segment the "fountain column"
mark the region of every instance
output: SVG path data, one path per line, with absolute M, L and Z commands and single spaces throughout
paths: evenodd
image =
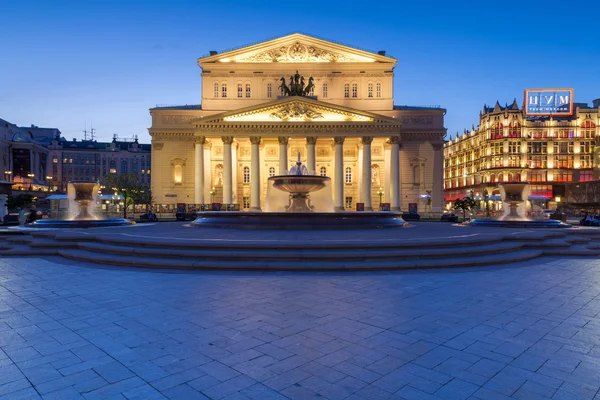
M 261 141 L 261 137 L 255 136 L 250 137 L 251 147 L 251 175 L 250 180 L 251 184 L 250 211 L 261 211 L 260 202 L 260 163 L 259 146 Z
M 317 137 L 308 137 L 306 138 L 307 146 L 307 167 L 310 174 L 315 173 L 313 174 L 319 175 L 316 171 L 316 164 L 315 147 L 317 139 Z
M 195 144 L 194 181 L 194 200 L 195 204 L 204 204 L 204 144 L 206 140 L 204 136 L 196 138 Z
M 284 175 L 287 170 L 288 170 L 288 161 L 287 157 L 288 153 L 287 148 L 289 138 L 288 137 L 280 136 L 279 138 L 278 136 L 279 146 L 279 175 Z
M 232 150 L 231 146 L 233 142 L 233 136 L 222 136 L 223 148 L 223 204 L 232 204 Z
M 433 180 L 431 204 L 431 212 L 442 212 L 443 204 L 443 191 L 442 187 L 443 167 L 443 143 L 431 143 L 434 151 L 433 166 Z
M 372 204 L 372 173 L 371 150 L 371 145 L 373 138 L 372 136 L 366 136 L 362 138 L 363 149 L 362 166 L 362 191 L 364 206 L 364 211 L 373 211 Z
M 399 157 L 400 149 L 400 136 L 395 136 L 390 138 L 391 149 L 390 154 L 390 180 L 389 184 L 390 200 L 390 207 L 391 211 L 401 211 L 400 186 L 400 161 Z
M 335 136 L 334 139 L 335 146 L 334 159 L 334 211 L 344 211 L 344 176 L 343 165 L 344 167 L 343 158 L 343 144 L 346 137 L 339 136 Z

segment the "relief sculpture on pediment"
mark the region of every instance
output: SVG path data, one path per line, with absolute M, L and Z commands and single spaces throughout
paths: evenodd
M 310 45 L 305 45 L 299 42 L 296 42 L 288 46 L 283 46 L 238 59 L 237 62 L 326 62 L 355 62 L 360 60 L 350 55 L 337 53 Z
M 269 115 L 270 119 L 282 121 L 289 121 L 300 120 L 307 121 L 320 119 L 324 118 L 322 114 L 307 107 L 299 104 L 292 104 L 274 112 Z

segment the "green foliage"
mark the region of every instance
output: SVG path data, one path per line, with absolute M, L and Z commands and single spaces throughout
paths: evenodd
M 105 177 L 103 184 L 105 187 L 110 189 L 123 197 L 124 206 L 123 217 L 127 219 L 127 210 L 128 206 L 142 203 L 149 204 L 147 202 L 152 200 L 143 195 L 148 190 L 144 186 L 140 184 L 136 175 L 132 173 L 126 174 L 110 174 Z
M 17 208 L 24 208 L 34 203 L 34 196 L 27 194 L 20 194 L 15 196 L 8 196 L 6 205 L 9 210 L 13 210 Z
M 483 192 L 483 196 L 485 207 L 486 217 L 488 218 L 491 216 L 491 212 L 489 200 L 489 194 L 486 188 Z
M 473 210 L 477 207 L 478 203 L 474 198 L 470 197 L 467 196 L 462 199 L 456 199 L 454 202 L 454 209 L 462 209 L 463 211 L 463 220 L 466 220 L 466 211 L 469 210 Z

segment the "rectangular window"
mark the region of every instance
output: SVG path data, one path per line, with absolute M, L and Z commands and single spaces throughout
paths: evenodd
M 58 163 L 58 158 L 56 157 L 53 158 L 53 163 L 56 164 Z
M 245 94 L 246 98 L 250 98 L 251 96 L 251 86 L 250 84 L 246 84 L 245 87 Z
M 581 171 L 580 174 L 580 182 L 592 181 L 594 177 L 593 176 L 593 171 Z
M 246 209 L 250 208 L 250 197 L 243 197 L 243 208 Z
M 368 85 L 368 97 L 371 98 L 373 97 L 373 85 L 374 84 L 370 83 Z
M 377 83 L 376 86 L 376 97 L 379 98 L 381 97 L 381 83 Z
M 323 97 L 326 98 L 328 97 L 328 85 L 329 84 L 325 83 L 323 85 Z
M 349 98 L 349 84 L 345 84 L 344 87 L 344 98 Z
M 347 209 L 351 209 L 353 208 L 353 204 L 352 197 L 345 197 L 345 208 Z
M 217 98 L 219 97 L 219 85 L 218 83 L 214 83 L 214 97 Z
M 222 84 L 222 97 L 225 98 L 227 97 L 227 86 L 226 84 Z
M 272 84 L 270 83 L 268 84 L 267 85 L 267 97 L 270 98 L 272 97 Z
M 352 84 L 352 97 L 355 98 L 357 97 L 357 84 Z
M 241 83 L 237 85 L 237 96 L 238 98 L 242 98 L 243 96 L 243 88 Z

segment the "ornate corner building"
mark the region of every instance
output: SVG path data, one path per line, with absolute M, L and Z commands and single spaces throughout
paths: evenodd
M 392 210 L 407 209 L 410 203 L 417 203 L 422 211 L 441 211 L 443 204 L 443 167 L 444 109 L 437 107 L 395 106 L 393 96 L 393 71 L 398 61 L 382 52 L 372 53 L 301 34 L 292 35 L 221 53 L 213 52 L 197 60 L 202 72 L 202 105 L 160 106 L 150 109 L 153 124 L 149 130 L 152 140 L 152 194 L 156 204 L 201 204 L 210 203 L 239 204 L 242 210 L 259 210 L 265 202 L 268 176 L 283 174 L 293 166 L 298 156 L 311 172 L 332 177 L 335 209 L 354 210 L 357 203 L 364 203 L 365 209 L 378 208 L 381 203 L 390 203 Z
M 471 131 L 448 141 L 444 146 L 444 176 L 445 198 L 447 202 L 470 195 L 482 195 L 485 189 L 491 195 L 498 193 L 497 182 L 527 181 L 531 183 L 531 196 L 546 200 L 546 206 L 557 197 L 565 196 L 568 184 L 600 179 L 600 149 L 598 142 L 600 135 L 600 99 L 596 99 L 591 107 L 584 103 L 574 103 L 575 111 L 572 116 L 552 117 L 527 117 L 515 100 L 512 105 L 501 107 L 498 103 L 493 107 L 484 106 L 480 114 L 480 124 L 476 130 L 474 126 Z

